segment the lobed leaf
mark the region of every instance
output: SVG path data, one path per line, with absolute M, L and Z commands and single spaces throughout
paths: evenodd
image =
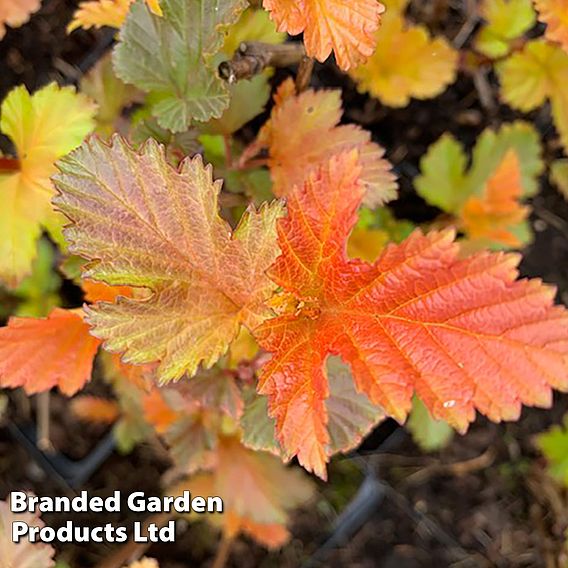
M 522 243 L 515 233 L 515 227 L 524 222 L 528 215 L 530 209 L 521 205 L 519 200 L 522 194 L 521 177 L 519 160 L 515 152 L 510 150 L 487 183 L 482 196 L 471 196 L 466 202 L 461 213 L 464 229 L 470 238 L 498 242 L 510 247 L 519 247 Z
M 16 514 L 11 512 L 9 501 L 0 501 L 0 550 L 2 566 L 8 568 L 14 567 L 23 568 L 51 568 L 55 566 L 55 561 L 53 557 L 55 554 L 55 550 L 51 545 L 40 543 L 32 543 L 27 539 L 21 539 L 19 543 L 13 542 L 12 535 L 12 524 L 16 521 L 20 521 L 25 523 L 30 527 L 37 527 L 42 528 L 44 523 L 37 514 L 29 513 Z
M 481 5 L 481 14 L 486 22 L 476 37 L 475 46 L 477 50 L 491 58 L 503 57 L 509 52 L 512 41 L 520 37 L 535 25 L 536 17 L 532 4 L 532 0 L 484 0 Z
M 346 453 L 359 446 L 364 437 L 386 417 L 379 407 L 371 403 L 365 395 L 358 393 L 355 389 L 350 369 L 337 357 L 330 357 L 326 363 L 326 370 L 329 376 L 330 394 L 325 403 L 329 418 L 328 428 L 330 436 L 330 441 L 325 450 L 328 457 L 341 453 Z M 245 410 L 240 422 L 243 433 L 242 444 L 251 449 L 266 451 L 281 457 L 283 452 L 276 438 L 275 423 L 268 413 L 268 397 L 255 395 L 249 391 L 245 395 Z
M 176 486 L 171 493 L 180 494 L 186 489 L 190 489 L 192 494 L 220 496 L 223 500 L 224 509 L 222 514 L 207 514 L 205 518 L 210 522 L 220 527 L 228 538 L 235 538 L 239 532 L 244 532 L 259 542 L 269 547 L 279 547 L 290 538 L 286 527 L 289 511 L 312 498 L 314 486 L 299 470 L 286 468 L 278 458 L 262 452 L 254 452 L 243 447 L 235 437 L 220 437 L 217 453 L 217 463 L 213 472 L 194 476 Z
M 512 107 L 523 112 L 531 111 L 541 105 L 548 99 L 551 103 L 553 119 L 564 148 L 568 150 L 568 94 L 565 87 L 568 80 L 568 54 L 560 46 L 550 43 L 543 39 L 537 39 L 527 42 L 521 51 L 512 55 L 496 67 L 501 84 L 501 94 L 504 101 Z
M 355 3 L 349 0 L 328 0 L 324 2 L 317 0 L 264 0 L 263 5 L 270 13 L 277 26 L 278 31 L 295 35 L 303 32 L 307 55 L 322 62 L 326 60 L 333 50 L 338 65 L 341 69 L 347 70 L 363 61 L 372 54 L 376 43 L 375 33 L 379 27 L 384 6 L 376 0 L 359 0 Z
M 420 160 L 420 174 L 414 181 L 416 191 L 430 204 L 436 206 L 445 211 L 452 212 L 458 211 L 469 193 L 466 173 L 467 163 L 467 157 L 461 144 L 450 134 L 445 133 L 437 141 L 429 147 L 427 152 Z
M 325 363 L 330 354 L 338 355 L 351 366 L 356 389 L 402 423 L 408 414 L 415 391 L 435 418 L 445 420 L 462 433 L 474 419 L 476 409 L 494 421 L 518 419 L 522 404 L 548 407 L 552 400 L 552 388 L 568 390 L 568 371 L 565 351 L 568 344 L 568 319 L 564 308 L 553 306 L 554 290 L 535 280 L 516 281 L 518 256 L 484 252 L 462 260 L 451 230 L 423 235 L 418 229 L 400 245 L 390 244 L 374 264 L 346 258 L 346 240 L 356 221 L 356 212 L 364 195 L 356 151 L 332 159 L 288 197 L 288 216 L 277 223 L 281 252 L 269 275 L 284 290 L 281 313 L 255 330 L 260 346 L 272 354 L 259 379 L 259 392 L 268 396 L 270 414 L 276 419 L 278 438 L 287 457 L 297 456 L 301 464 L 324 478 L 327 458 L 325 447 L 330 443 L 329 414 L 324 404 L 330 392 Z
M 11 139 L 16 149 L 19 166 L 17 171 L 9 173 L 0 173 L 0 190 L 4 205 L 0 210 L 0 281 L 10 287 L 16 287 L 31 271 L 37 248 L 37 243 L 43 228 L 53 231 L 62 219 L 51 210 L 50 200 L 54 192 L 49 177 L 55 171 L 54 162 L 77 146 L 94 127 L 93 117 L 95 108 L 84 95 L 76 94 L 72 87 L 61 88 L 53 83 L 31 95 L 23 86 L 14 88 L 4 100 L 0 109 L 0 130 Z
M 421 174 L 415 180 L 416 191 L 428 202 L 455 216 L 458 225 L 467 232 L 470 239 L 476 239 L 487 248 L 518 247 L 530 238 L 530 231 L 524 221 L 529 210 L 521 205 L 520 200 L 535 193 L 538 187 L 538 177 L 545 168 L 541 156 L 542 151 L 538 134 L 532 126 L 522 122 L 516 122 L 502 126 L 498 131 L 487 129 L 480 135 L 474 148 L 471 167 L 466 169 L 467 158 L 461 145 L 450 135 L 444 135 L 431 147 L 421 161 Z
M 174 410 L 167 403 L 161 393 L 161 389 L 154 388 L 143 397 L 143 410 L 145 420 L 155 429 L 158 434 L 165 434 L 181 416 Z
M 174 465 L 176 474 L 190 475 L 204 469 L 210 469 L 216 462 L 217 437 L 218 433 L 217 428 L 212 428 L 208 423 L 208 413 L 196 412 L 190 415 L 181 415 L 163 434 L 165 442 L 169 448 Z
M 0 387 L 23 387 L 27 395 L 45 391 L 57 385 L 63 394 L 70 396 L 79 391 L 90 378 L 93 361 L 100 342 L 89 334 L 89 327 L 77 312 L 55 308 L 47 318 L 24 318 L 14 317 L 10 319 L 7 326 L 0 329 Z
M 341 100 L 340 91 L 325 90 L 315 91 L 310 89 L 296 96 L 292 79 L 281 84 L 275 96 L 275 105 L 269 119 L 260 132 L 258 138 L 245 152 L 245 158 L 255 154 L 265 147 L 270 151 L 268 163 L 273 181 L 273 193 L 280 197 L 286 196 L 294 186 L 302 183 L 307 173 L 326 161 L 335 153 L 355 149 L 360 150 L 360 160 L 363 168 L 362 179 L 368 191 L 364 202 L 373 208 L 396 197 L 397 185 L 389 163 L 384 157 L 384 149 L 372 141 L 369 133 L 355 125 L 339 125 L 341 117 Z
M 359 92 L 368 93 L 377 98 L 384 104 L 395 107 L 404 107 L 409 103 L 411 98 L 426 99 L 436 96 L 455 80 L 457 69 L 458 55 L 443 37 L 431 38 L 425 27 L 406 24 L 402 15 L 395 12 L 388 14 L 376 35 L 377 45 L 376 49 L 367 62 L 351 70 L 349 75 L 356 81 Z
M 114 67 L 119 78 L 151 93 L 150 101 L 152 114 L 158 119 L 160 126 L 175 132 L 186 131 L 192 121 L 205 122 L 212 118 L 219 118 L 230 102 L 227 88 L 211 64 L 210 58 L 220 50 L 223 44 L 222 27 L 235 22 L 246 6 L 246 0 L 161 0 L 163 17 L 158 16 L 140 1 L 133 5 L 119 36 L 119 43 L 113 53 Z
M 78 9 L 74 12 L 73 17 L 67 28 L 67 32 L 70 33 L 76 29 L 81 28 L 85 29 L 96 28 L 100 28 L 106 26 L 116 28 L 120 28 L 123 24 L 127 16 L 131 6 L 135 0 L 88 0 L 80 3 Z M 146 0 L 147 5 L 152 12 L 158 16 L 163 15 L 158 0 Z
M 105 347 L 112 352 L 125 352 L 123 361 L 137 364 L 159 361 L 158 377 L 163 382 L 194 374 L 200 364 L 209 368 L 224 354 L 243 324 L 251 330 L 267 316 L 265 303 L 275 287 L 264 273 L 278 253 L 275 230 L 276 220 L 282 213 L 282 204 L 265 204 L 259 211 L 249 207 L 235 231 L 218 214 L 218 199 L 221 183 L 213 181 L 211 167 L 204 167 L 200 157 L 184 161 L 177 172 L 166 161 L 163 148 L 150 139 L 137 153 L 116 135 L 110 145 L 93 138 L 57 164 L 62 172 L 53 178 L 61 194 L 53 203 L 74 222 L 65 232 L 72 252 L 88 259 L 83 276 L 113 284 L 147 287 L 154 293 L 148 299 L 118 298 L 114 304 L 103 303 L 87 308 L 88 320 L 96 336 L 105 339 Z
M 6 32 L 6 26 L 14 28 L 18 27 L 26 23 L 34 12 L 38 11 L 41 6 L 41 0 L 9 0 L 1 3 L 0 6 L 0 40 L 3 38 Z
M 566 16 L 567 9 L 565 0 L 534 0 L 535 7 L 538 12 L 538 20 L 546 24 L 544 35 L 547 39 L 553 42 L 558 42 L 564 50 L 568 52 L 568 20 Z

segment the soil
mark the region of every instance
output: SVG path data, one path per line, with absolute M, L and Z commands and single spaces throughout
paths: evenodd
M 496 425 L 480 418 L 465 437 L 457 436 L 445 450 L 426 456 L 406 436 L 386 453 L 376 453 L 383 430 L 370 436 L 357 457 L 337 459 L 331 467 L 330 484 L 320 484 L 318 496 L 312 506 L 295 514 L 290 544 L 279 552 L 266 552 L 244 538 L 234 544 L 228 565 L 240 568 L 282 566 L 338 566 L 398 568 L 461 566 L 555 567 L 567 522 L 566 495 L 543 476 L 543 461 L 534 447 L 533 436 L 560 420 L 568 408 L 567 396 L 558 396 L 552 411 L 525 410 L 519 423 Z M 470 148 L 483 128 L 516 118 L 511 110 L 499 104 L 494 78 L 488 77 L 495 108 L 484 108 L 472 79 L 463 73 L 445 93 L 431 101 L 415 101 L 402 110 L 387 109 L 356 91 L 352 83 L 329 64 L 316 66 L 312 85 L 343 88 L 346 121 L 358 123 L 372 131 L 374 139 L 385 146 L 400 178 L 400 198 L 392 205 L 397 216 L 419 222 L 432 220 L 438 212 L 424 203 L 412 190 L 412 179 L 418 171 L 419 160 L 429 145 L 448 130 Z M 108 31 L 64 33 L 76 2 L 69 0 L 44 0 L 42 10 L 23 28 L 8 31 L 0 46 L 0 99 L 17 83 L 35 89 L 51 80 L 73 82 L 108 40 Z M 535 241 L 525 250 L 521 269 L 524 276 L 537 276 L 558 287 L 558 301 L 568 304 L 568 203 L 543 180 L 542 191 L 532 200 Z M 135 490 L 158 496 L 161 490 L 160 480 L 168 464 L 151 445 L 142 445 L 128 456 L 113 454 L 83 488 L 103 497 L 118 488 L 127 494 Z M 0 431 L 0 499 L 15 489 L 30 489 L 41 495 L 69 493 L 43 472 L 4 427 Z M 324 554 L 320 548 L 332 531 L 333 525 L 364 477 L 364 473 L 375 475 L 385 496 L 375 513 L 346 542 Z M 210 565 L 218 537 L 203 524 L 187 525 L 178 521 L 179 536 L 175 545 L 157 545 L 147 551 L 165 568 Z M 104 434 L 104 430 L 76 424 L 70 417 L 63 399 L 53 394 L 55 420 L 53 438 L 56 448 L 75 460 L 85 456 Z M 464 21 L 460 2 L 454 7 L 443 1 L 414 3 L 410 16 L 426 18 L 432 28 L 454 38 Z M 64 545 L 60 557 L 74 566 L 91 567 L 117 550 L 115 545 Z M 547 159 L 558 154 L 557 139 L 546 109 L 528 117 L 544 136 Z M 82 524 L 101 524 L 100 515 L 76 515 L 73 519 Z M 71 517 L 45 514 L 45 522 L 54 527 Z M 258 119 L 242 131 L 243 138 L 250 138 L 262 120 Z M 11 417 L 21 421 L 21 412 Z M 103 522 L 120 520 L 110 517 Z

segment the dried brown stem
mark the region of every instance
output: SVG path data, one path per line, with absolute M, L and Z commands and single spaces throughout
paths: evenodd
M 232 84 L 244 79 L 250 79 L 256 75 L 260 74 L 263 70 L 269 67 L 286 67 L 299 63 L 305 55 L 305 50 L 303 44 L 299 43 L 288 43 L 280 45 L 274 45 L 261 42 L 242 42 L 232 59 L 221 63 L 218 69 L 220 77 Z
M 423 483 L 435 475 L 450 475 L 461 476 L 486 468 L 493 463 L 495 456 L 494 448 L 490 448 L 482 454 L 474 458 L 465 461 L 446 464 L 438 463 L 432 464 L 405 478 L 404 485 L 413 485 Z
M 36 435 L 38 449 L 45 452 L 52 452 L 54 449 L 50 439 L 50 392 L 46 391 L 38 394 L 36 399 L 37 407 L 37 437 Z
M 314 66 L 314 61 L 311 57 L 304 56 L 301 61 L 299 66 L 295 84 L 296 86 L 296 91 L 298 94 L 304 91 L 309 87 Z
M 211 568 L 225 568 L 226 564 L 229 557 L 230 551 L 233 541 L 233 539 L 223 534 L 223 535 L 218 547 L 217 552 L 212 565 L 211 564 Z

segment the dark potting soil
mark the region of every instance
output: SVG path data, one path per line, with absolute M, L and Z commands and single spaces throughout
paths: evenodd
M 552 411 L 526 409 L 520 422 L 498 426 L 480 418 L 465 437 L 457 436 L 443 452 L 425 455 L 407 438 L 384 454 L 369 454 L 355 460 L 338 459 L 332 464 L 329 484 L 320 484 L 315 503 L 294 515 L 291 543 L 279 552 L 266 552 L 244 538 L 234 544 L 228 565 L 237 568 L 311 566 L 406 568 L 460 566 L 553 567 L 568 520 L 561 505 L 568 497 L 542 476 L 543 462 L 534 446 L 533 436 L 560 420 L 568 406 L 567 398 L 558 396 Z M 521 117 L 499 103 L 495 79 L 489 75 L 489 92 L 496 105 L 489 110 L 481 105 L 473 80 L 464 74 L 444 93 L 432 101 L 414 101 L 404 109 L 389 109 L 357 92 L 350 80 L 329 64 L 316 66 L 313 86 L 342 88 L 346 122 L 355 122 L 370 130 L 375 140 L 384 146 L 400 177 L 400 197 L 392 206 L 397 216 L 419 222 L 431 221 L 439 213 L 416 196 L 411 183 L 418 170 L 420 157 L 443 132 L 449 131 L 470 149 L 483 128 Z M 23 83 L 33 90 L 52 80 L 68 82 L 78 78 L 78 67 L 100 43 L 105 31 L 65 33 L 65 27 L 77 2 L 69 0 L 44 0 L 42 10 L 23 28 L 8 31 L 0 46 L 0 99 L 15 85 Z M 558 300 L 568 304 L 568 203 L 543 180 L 542 191 L 532 200 L 535 241 L 523 251 L 522 274 L 543 279 L 558 286 Z M 169 465 L 160 449 L 144 443 L 128 456 L 112 455 L 83 487 L 95 495 L 107 496 L 117 489 L 125 493 L 144 491 L 149 495 L 161 494 L 161 477 Z M 330 533 L 333 523 L 358 488 L 365 468 L 374 473 L 383 485 L 385 497 L 376 512 L 348 542 L 325 555 L 318 553 L 319 563 L 312 558 Z M 0 499 L 15 489 L 30 489 L 40 495 L 60 495 L 66 491 L 45 475 L 3 427 L 0 431 Z M 159 559 L 162 568 L 206 566 L 210 563 L 218 540 L 214 532 L 203 525 L 178 522 L 179 535 L 176 543 L 152 546 L 146 553 Z M 53 441 L 58 450 L 77 460 L 90 452 L 105 430 L 76 423 L 60 395 L 53 395 Z M 410 15 L 428 23 L 433 30 L 453 38 L 463 24 L 462 4 L 435 0 L 412 5 Z M 117 545 L 90 544 L 61 546 L 62 559 L 82 568 L 96 565 L 117 550 Z M 546 158 L 558 156 L 557 138 L 546 108 L 523 119 L 532 121 L 543 135 Z M 51 514 L 43 517 L 54 528 L 70 518 L 84 525 L 142 520 L 85 514 L 71 516 Z M 241 133 L 244 139 L 253 137 L 264 117 L 259 117 Z M 104 387 L 92 386 L 94 394 L 105 394 Z M 277 72 L 273 81 L 277 83 L 285 72 Z

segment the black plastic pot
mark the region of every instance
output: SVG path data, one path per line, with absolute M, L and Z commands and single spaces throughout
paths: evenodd
M 37 445 L 36 427 L 34 423 L 28 423 L 20 426 L 10 421 L 8 428 L 13 437 L 20 443 L 39 466 L 44 470 L 47 475 L 58 483 L 65 489 L 76 489 L 81 487 L 112 453 L 115 448 L 115 440 L 112 430 L 106 434 L 90 453 L 81 460 L 72 460 L 59 452 L 46 452 L 39 449 Z

